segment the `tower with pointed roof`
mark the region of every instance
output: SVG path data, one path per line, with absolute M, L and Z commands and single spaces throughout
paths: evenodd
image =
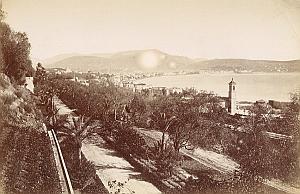
M 229 104 L 228 108 L 228 112 L 232 115 L 235 115 L 237 111 L 236 110 L 236 84 L 233 79 L 232 77 L 232 79 L 229 83 L 229 94 L 228 99 L 229 101 L 228 106 Z

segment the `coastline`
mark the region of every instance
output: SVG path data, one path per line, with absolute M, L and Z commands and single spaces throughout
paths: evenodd
M 140 79 L 138 79 L 138 83 L 144 83 L 150 86 L 157 87 L 165 87 L 170 88 L 175 87 L 184 89 L 187 88 L 194 88 L 198 90 L 202 90 L 214 93 L 221 96 L 228 96 L 228 88 L 227 84 L 233 77 L 237 82 L 237 99 L 240 101 L 247 101 L 254 102 L 262 99 L 266 101 L 271 100 L 281 101 L 285 102 L 290 101 L 290 93 L 294 92 L 300 89 L 300 72 L 277 73 L 266 73 L 262 72 L 245 74 L 240 74 L 232 72 L 203 72 L 199 74 L 186 74 L 168 75 L 164 75 Z

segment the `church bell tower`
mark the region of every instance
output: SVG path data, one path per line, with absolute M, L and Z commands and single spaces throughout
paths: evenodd
M 229 99 L 228 111 L 231 115 L 235 115 L 236 113 L 236 84 L 233 79 L 233 77 L 230 83 L 229 81 L 229 92 L 228 101 Z

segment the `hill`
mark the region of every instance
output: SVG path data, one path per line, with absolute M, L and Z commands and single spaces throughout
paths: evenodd
M 73 70 L 87 72 L 85 71 L 114 72 L 165 72 L 188 71 L 199 71 L 203 70 L 214 71 L 232 71 L 241 72 L 245 71 L 254 72 L 300 72 L 300 60 L 284 61 L 258 60 L 236 59 L 193 59 L 182 56 L 171 55 L 155 49 L 150 49 L 148 50 L 141 50 L 121 52 L 113 54 L 96 54 L 98 53 L 87 55 L 71 54 L 60 55 L 46 61 L 48 61 L 45 66 L 51 68 L 55 67 L 68 68 Z
M 68 53 L 64 54 L 61 54 L 53 56 L 54 57 L 47 58 L 43 60 L 38 60 L 44 64 L 53 64 L 57 62 L 65 59 L 71 57 L 77 56 L 81 56 L 81 54 L 75 53 Z
M 121 52 L 113 54 L 94 54 L 83 56 L 79 55 L 68 57 L 53 63 L 46 63 L 45 67 L 56 67 L 69 68 L 73 70 L 82 71 L 93 71 L 116 72 L 144 72 L 153 71 L 157 72 L 176 71 L 177 67 L 182 67 L 190 64 L 194 62 L 193 60 L 187 57 L 178 56 L 170 55 L 166 53 L 156 50 L 153 49 L 149 50 L 145 50 L 131 51 Z
M 197 62 L 190 65 L 188 69 L 195 70 L 204 70 L 225 71 L 235 71 L 239 72 L 240 71 L 261 72 L 300 72 L 300 60 L 282 61 L 260 60 L 235 59 L 212 59 L 214 60 L 209 60 Z

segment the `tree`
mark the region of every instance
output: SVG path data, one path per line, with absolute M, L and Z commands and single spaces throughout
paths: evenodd
M 275 140 L 270 138 L 266 132 L 272 131 L 272 127 L 277 120 L 273 118 L 273 116 L 271 113 L 271 108 L 266 104 L 256 104 L 251 108 L 251 112 L 248 118 L 248 124 L 243 127 L 247 129 L 247 133 L 243 136 L 247 138 L 238 139 L 237 145 L 238 151 L 238 159 L 242 170 L 246 173 L 251 175 L 254 182 L 258 177 L 269 178 L 282 178 L 282 176 L 288 169 L 286 165 L 288 160 L 284 159 L 285 155 L 288 151 L 289 140 L 281 140 L 283 139 Z M 285 169 L 284 171 L 281 169 Z
M 145 114 L 146 110 L 146 105 L 143 99 L 139 96 L 135 95 L 133 99 L 130 102 L 128 108 L 129 109 L 128 111 L 131 115 L 132 119 L 134 123 L 138 122 L 141 117 L 141 115 Z
M 44 84 L 47 79 L 45 68 L 43 67 L 41 63 L 38 63 L 37 66 L 34 78 L 33 83 L 35 86 L 36 87 L 38 87 L 39 84 Z
M 4 66 L 4 61 L 2 48 L 2 44 L 3 44 L 1 40 L 0 43 L 0 72 L 3 72 Z M 0 37 L 4 36 L 1 34 L 3 34 L 2 30 L 3 31 L 2 27 L 3 25 L 3 20 L 5 17 L 5 16 L 4 12 L 0 9 Z
M 299 139 L 300 133 L 300 92 L 296 92 L 291 94 L 291 102 L 288 106 L 286 110 L 284 112 L 284 114 L 283 114 L 286 127 L 288 130 L 289 135 L 295 136 L 294 137 L 295 139 Z
M 65 155 L 71 163 L 78 167 L 81 163 L 81 153 L 82 141 L 92 132 L 97 128 L 98 128 L 98 123 L 94 122 L 93 124 L 90 117 L 80 116 L 78 118 L 72 117 L 73 122 L 70 122 L 66 121 L 66 125 L 64 125 L 56 130 L 59 137 L 59 142 L 62 146 L 63 150 L 65 150 Z
M 194 138 L 197 136 L 195 136 L 198 132 L 198 128 L 199 126 L 197 122 L 196 121 L 192 123 L 186 123 L 182 121 L 178 120 L 174 122 L 172 127 L 170 131 L 170 138 L 172 141 L 173 145 L 177 155 L 178 157 L 179 151 L 181 148 L 192 149 L 193 147 L 192 143 Z
M 5 15 L 4 11 L 0 8 L 0 22 L 2 22 L 5 17 Z
M 300 92 L 296 92 L 291 94 L 291 102 L 288 106 L 286 110 L 284 111 L 283 118 L 284 128 L 287 134 L 291 136 L 292 138 L 290 142 L 283 145 L 281 146 L 286 148 L 280 153 L 282 158 L 283 158 L 284 162 L 280 162 L 283 164 L 286 164 L 285 169 L 286 169 L 283 173 L 285 179 L 296 179 L 296 181 L 298 176 L 299 178 L 300 168 L 300 159 L 299 155 L 300 151 L 300 141 L 299 143 L 300 135 Z
M 1 70 L 12 79 L 15 83 L 20 84 L 24 84 L 25 80 L 25 76 L 32 76 L 34 71 L 33 67 L 31 65 L 31 61 L 29 57 L 31 47 L 27 37 L 26 33 L 16 32 L 12 31 L 8 24 L 4 23 L 5 22 L 0 22 L 1 35 L 0 38 L 1 51 L 0 58 L 2 54 L 2 58 L 0 61 L 2 64 Z
M 192 143 L 197 136 L 198 133 L 200 129 L 200 117 L 198 109 L 195 109 L 192 105 L 191 100 L 184 100 L 179 98 L 178 98 L 171 99 L 174 101 L 172 109 L 173 113 L 173 114 L 176 118 L 174 122 L 171 124 L 169 132 L 170 138 L 171 140 L 177 155 L 179 154 L 179 150 L 184 147 L 189 149 L 193 148 Z
M 177 119 L 176 118 L 175 116 L 167 116 L 167 114 L 163 112 L 154 112 L 150 117 L 154 124 L 155 128 L 162 132 L 162 137 L 160 143 L 159 141 L 160 148 L 160 152 L 162 152 L 164 151 L 166 146 L 165 147 L 166 142 L 166 140 L 165 142 L 167 132 L 169 132 L 170 127 L 172 123 L 173 122 Z

